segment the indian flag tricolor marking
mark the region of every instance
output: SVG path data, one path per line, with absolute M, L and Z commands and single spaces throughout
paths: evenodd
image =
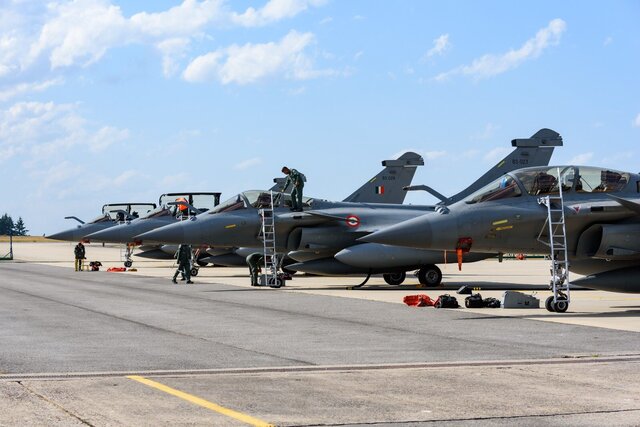
M 378 194 L 384 194 L 384 186 L 380 185 L 382 186 L 376 186 L 375 189 L 375 193 Z

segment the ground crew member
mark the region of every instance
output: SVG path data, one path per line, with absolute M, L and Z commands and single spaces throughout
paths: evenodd
M 79 242 L 74 249 L 75 259 L 75 271 L 82 271 L 83 269 L 83 260 L 86 259 L 85 252 L 85 248 L 81 241 Z
M 293 184 L 293 188 L 291 192 L 292 204 L 291 210 L 295 212 L 302 212 L 302 202 L 304 183 L 305 180 L 303 175 L 295 169 L 290 169 L 285 166 L 282 168 L 282 172 L 287 176 L 282 190 L 286 189 L 289 184 Z
M 252 253 L 246 257 L 246 262 L 249 267 L 249 269 L 251 280 L 251 286 L 259 286 L 258 276 L 261 270 L 261 268 L 264 264 L 264 257 L 262 253 Z
M 177 257 L 178 267 L 173 277 L 172 282 L 177 284 L 177 277 L 179 273 L 182 273 L 183 279 L 186 278 L 188 284 L 192 284 L 191 277 L 191 257 L 192 251 L 190 245 L 181 244 L 178 250 L 175 255 L 175 259 Z

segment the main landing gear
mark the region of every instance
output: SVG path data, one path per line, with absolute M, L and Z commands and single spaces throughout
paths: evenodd
M 420 284 L 431 287 L 440 286 L 442 279 L 442 271 L 435 265 L 428 265 L 418 269 L 417 276 Z M 383 278 L 388 285 L 395 286 L 401 285 L 406 279 L 406 272 L 395 272 L 393 273 L 389 273 L 383 274 Z
M 417 275 L 419 280 L 420 284 L 427 286 L 440 286 L 442 279 L 442 273 L 440 269 L 435 265 L 430 265 L 423 267 L 419 270 Z
M 554 297 L 553 295 L 547 298 L 545 302 L 545 307 L 548 311 L 552 312 L 563 313 L 567 311 L 569 304 L 568 297 L 564 294 L 559 294 L 555 302 L 554 301 Z

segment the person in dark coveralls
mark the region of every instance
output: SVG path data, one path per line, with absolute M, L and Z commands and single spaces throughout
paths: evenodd
M 284 184 L 283 189 L 286 189 L 289 184 L 293 184 L 293 188 L 291 192 L 292 204 L 291 210 L 295 212 L 302 212 L 302 202 L 304 183 L 305 180 L 303 175 L 295 169 L 290 169 L 285 166 L 282 169 L 282 171 L 287 177 Z
M 83 271 L 83 260 L 86 259 L 85 252 L 85 248 L 81 241 L 79 242 L 74 249 L 75 261 L 75 271 Z
M 177 284 L 177 277 L 180 272 L 184 278 L 182 280 L 186 279 L 188 284 L 192 284 L 191 277 L 191 266 L 190 262 L 192 253 L 190 245 L 181 244 L 175 256 L 177 259 L 178 267 L 173 277 L 172 282 Z
M 249 267 L 250 274 L 251 280 L 251 286 L 259 286 L 258 276 L 261 270 L 261 268 L 264 264 L 264 257 L 262 253 L 256 253 L 249 254 L 246 258 L 246 262 Z

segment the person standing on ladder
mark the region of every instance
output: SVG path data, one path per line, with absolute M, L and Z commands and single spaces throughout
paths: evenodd
M 295 169 L 290 169 L 285 166 L 282 169 L 282 171 L 287 177 L 283 186 L 283 190 L 287 188 L 288 185 L 293 184 L 293 188 L 291 192 L 292 204 L 291 210 L 295 212 L 302 212 L 302 202 L 304 183 L 306 179 L 303 174 Z
M 81 241 L 79 242 L 74 249 L 75 261 L 75 271 L 83 271 L 83 260 L 86 259 L 85 252 L 85 248 Z
M 261 273 L 261 268 L 264 263 L 264 254 L 257 252 L 251 254 L 246 257 L 246 262 L 249 267 L 249 269 L 251 280 L 251 286 L 259 286 L 259 282 L 258 278 L 260 271 Z
M 192 284 L 191 277 L 191 247 L 185 244 L 181 244 L 175 256 L 178 262 L 178 267 L 172 279 L 173 283 L 177 284 L 177 277 L 179 273 L 182 273 L 183 279 L 187 280 L 186 284 Z

